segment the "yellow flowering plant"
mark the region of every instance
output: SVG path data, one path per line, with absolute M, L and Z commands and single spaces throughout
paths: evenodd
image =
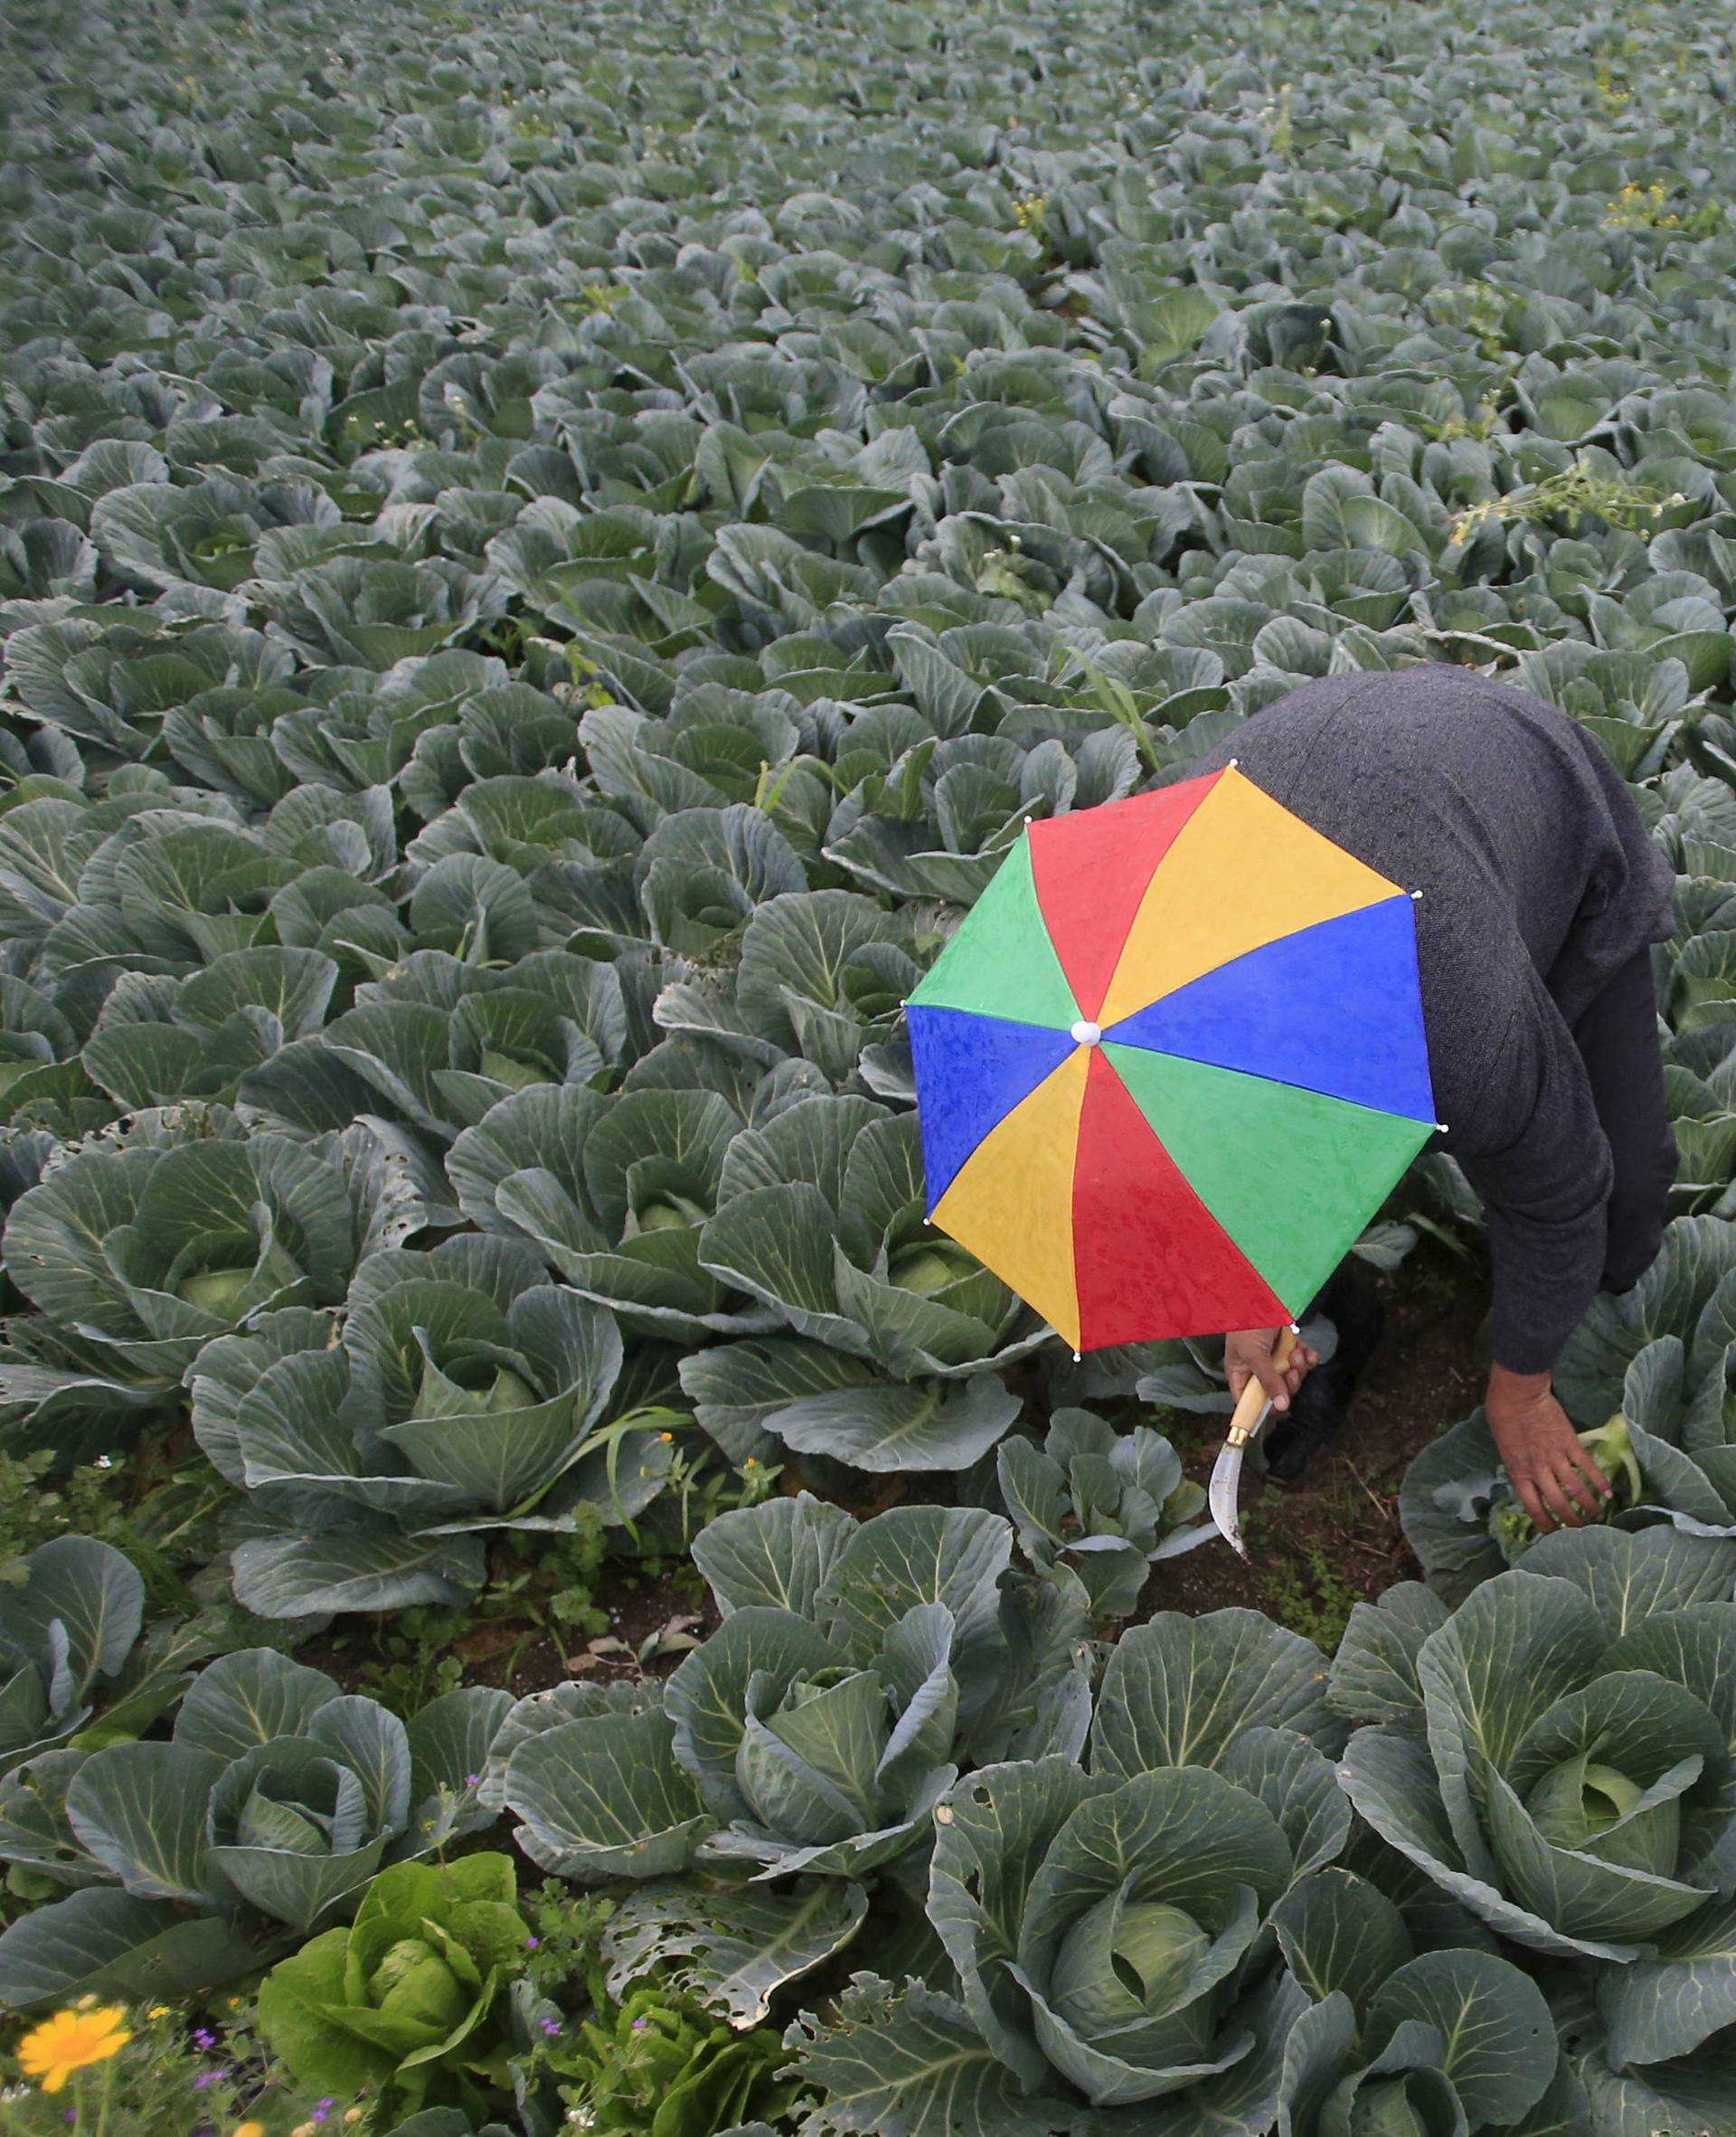
M 208 2131 L 215 2137 L 281 2137 L 302 2122 L 336 2132 L 348 2103 L 297 2087 L 265 2048 L 250 2000 L 229 1998 L 218 2016 L 206 2016 L 195 2006 L 154 2001 L 133 2007 L 88 1995 L 22 2029 L 0 2048 L 0 2126 L 9 2137 L 65 2137 L 69 2123 L 83 2137 L 186 2137 L 190 2129 Z
M 114 2057 L 134 2036 L 125 2023 L 127 2013 L 122 2006 L 65 2009 L 33 2028 L 19 2044 L 19 2061 L 25 2076 L 39 2080 L 43 2093 L 58 2093 L 77 2072 Z

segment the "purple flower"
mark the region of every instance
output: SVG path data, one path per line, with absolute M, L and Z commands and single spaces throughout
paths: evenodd
M 310 2120 L 316 2123 L 322 2124 L 327 2121 L 335 2102 L 331 2096 L 326 2096 L 316 2102 L 310 2115 Z
M 226 2071 L 222 2066 L 211 2070 L 199 2073 L 193 2080 L 193 2090 L 202 2090 L 212 2085 L 222 2081 L 227 2075 Z
M 475 1786 L 478 1784 L 481 1777 L 478 1773 L 469 1773 L 465 1777 L 466 1786 Z
M 541 2028 L 546 2037 L 552 2038 L 559 2036 L 562 2030 L 560 2022 L 551 2018 L 544 2017 L 540 2021 Z
M 194 2043 L 200 2049 L 207 2052 L 214 2049 L 217 2045 L 216 2036 L 209 2030 L 202 2027 L 194 2029 L 192 2037 Z
M 637 2031 L 644 2028 L 647 2021 L 643 2018 L 633 2019 L 631 2029 Z
M 61 2117 L 62 2122 L 66 2123 L 74 2123 L 77 2120 L 77 2108 L 69 2108 L 62 2111 Z
M 524 1941 L 525 1949 L 534 1951 L 540 1947 L 540 1939 L 533 1935 L 528 1935 Z

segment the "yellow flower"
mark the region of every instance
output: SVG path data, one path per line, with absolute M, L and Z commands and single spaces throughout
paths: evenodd
M 96 2009 L 62 2011 L 40 2025 L 24 2038 L 18 2048 L 20 2064 L 25 2076 L 40 2080 L 43 2093 L 57 2093 L 75 2072 L 118 2054 L 133 2035 L 123 2026 L 127 2012 L 120 2005 Z
M 256 2119 L 249 2119 L 237 2125 L 232 2133 L 232 2137 L 267 2137 L 266 2125 Z
M 156 2020 L 170 2015 L 170 2007 L 163 2004 L 157 2004 L 150 2007 L 147 2015 L 150 2019 Z

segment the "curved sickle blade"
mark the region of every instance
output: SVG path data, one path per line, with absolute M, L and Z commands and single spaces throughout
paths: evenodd
M 1218 1530 L 1244 1561 L 1250 1558 L 1241 1530 L 1239 1519 L 1239 1489 L 1246 1442 L 1226 1442 L 1216 1458 L 1208 1489 L 1208 1508 Z M 1248 1432 L 1248 1442 L 1257 1436 L 1270 1414 L 1270 1400 L 1264 1402 Z
M 1212 1473 L 1208 1492 L 1208 1508 L 1219 1532 L 1242 1559 L 1250 1557 L 1240 1528 L 1238 1510 L 1239 1488 L 1244 1451 L 1241 1446 L 1226 1443 L 1220 1451 Z

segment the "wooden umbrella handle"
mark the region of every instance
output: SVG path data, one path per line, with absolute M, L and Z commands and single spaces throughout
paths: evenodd
M 1251 1376 L 1235 1406 L 1227 1435 L 1227 1443 L 1232 1446 L 1243 1446 L 1251 1434 L 1267 1397 L 1260 1381 Z M 1297 1330 L 1288 1326 L 1280 1330 L 1272 1353 L 1274 1364 L 1280 1371 L 1287 1366 L 1297 1338 Z

